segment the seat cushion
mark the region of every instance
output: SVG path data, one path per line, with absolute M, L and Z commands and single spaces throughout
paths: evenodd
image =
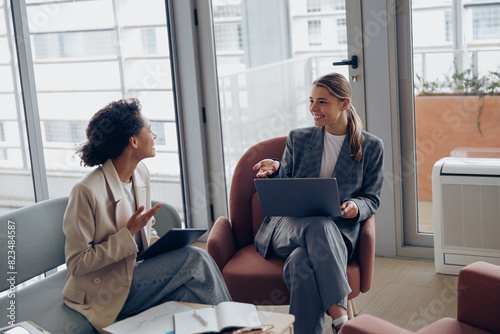
M 289 293 L 283 278 L 283 274 L 284 260 L 275 257 L 266 259 L 262 258 L 255 248 L 253 244 L 238 250 L 225 266 L 222 271 L 223 276 L 229 291 L 234 301 L 250 303 L 258 305 L 283 305 L 289 303 Z M 347 272 L 349 284 L 352 290 L 347 299 L 352 299 L 359 295 L 360 291 L 360 269 L 357 262 L 351 262 L 347 268 Z
M 15 313 L 17 322 L 30 320 L 52 333 L 66 333 L 93 334 L 98 333 L 87 320 L 85 317 L 66 306 L 63 302 L 62 290 L 66 281 L 67 271 L 63 270 L 16 292 L 15 299 L 16 308 Z M 0 309 L 5 310 L 9 307 L 10 300 L 7 296 L 0 299 Z M 7 326 L 10 320 L 3 315 L 0 319 L 0 327 Z
M 466 324 L 460 322 L 455 319 L 449 318 L 443 318 L 423 328 L 415 333 L 422 334 L 430 333 L 449 334 L 485 334 L 490 333 Z
M 230 293 L 234 301 L 250 303 L 261 305 L 284 305 L 289 303 L 289 293 L 283 278 L 283 274 L 284 260 L 277 258 L 263 259 L 255 249 L 254 245 L 250 244 L 237 251 L 224 267 L 222 273 Z

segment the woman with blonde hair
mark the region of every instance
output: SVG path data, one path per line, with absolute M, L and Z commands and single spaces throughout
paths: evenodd
M 355 250 L 361 222 L 373 215 L 379 206 L 383 177 L 383 144 L 380 139 L 362 129 L 363 125 L 352 104 L 350 85 L 346 78 L 336 72 L 315 79 L 312 86 L 309 109 L 314 119 L 314 126 L 292 130 L 288 136 L 284 153 L 281 161 L 269 159 L 262 160 L 253 167 L 259 177 L 302 178 L 337 178 L 343 215 L 339 217 L 266 217 L 254 240 L 257 251 L 264 257 L 271 254 L 285 259 L 284 277 L 291 295 L 290 311 L 296 318 L 294 329 L 297 334 L 323 333 L 325 314 L 331 315 L 333 332 L 337 333 L 347 319 L 347 297 L 351 290 L 347 280 L 347 265 Z

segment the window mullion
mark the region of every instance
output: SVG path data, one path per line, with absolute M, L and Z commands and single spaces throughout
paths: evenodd
M 16 44 L 22 96 L 23 100 L 26 123 L 27 136 L 30 155 L 31 167 L 35 196 L 35 201 L 38 202 L 49 198 L 47 178 L 44 158 L 41 128 L 37 98 L 29 31 L 29 24 L 28 20 L 25 0 L 11 0 L 11 6 L 13 19 L 14 33 Z
M 208 173 L 208 156 L 206 146 L 205 124 L 203 118 L 203 99 L 201 85 L 201 79 L 198 49 L 195 42 L 197 38 L 196 34 L 195 11 L 194 1 L 176 0 L 169 0 L 167 4 L 167 12 L 171 35 L 171 54 L 174 83 L 175 105 L 176 103 L 180 153 L 181 157 L 181 166 L 186 207 L 186 223 L 188 227 L 207 227 L 212 222 L 211 207 L 211 198 L 209 189 L 210 183 Z

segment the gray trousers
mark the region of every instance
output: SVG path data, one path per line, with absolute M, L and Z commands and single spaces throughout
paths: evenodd
M 167 301 L 178 301 L 207 304 L 217 304 L 224 301 L 230 301 L 231 298 L 219 269 L 210 255 L 205 251 L 197 247 L 185 247 L 139 262 L 135 265 L 130 292 L 118 318 L 120 320 Z
M 347 297 L 351 290 L 348 284 L 346 271 L 348 260 L 348 252 L 341 234 L 335 223 L 326 217 L 307 217 L 303 218 L 283 217 L 274 230 L 271 243 L 271 250 L 276 256 L 285 259 L 284 278 L 291 295 L 290 306 L 290 313 L 295 316 L 294 330 L 296 334 L 322 333 L 327 309 L 332 305 L 337 304 L 345 308 L 347 307 Z

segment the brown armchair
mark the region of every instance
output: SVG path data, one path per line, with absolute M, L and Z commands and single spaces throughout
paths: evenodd
M 500 266 L 495 265 L 484 262 L 477 262 L 464 267 L 459 273 L 458 284 L 457 319 L 445 318 L 439 320 L 415 332 L 421 334 L 435 333 L 442 334 L 480 334 L 493 333 L 500 334 Z M 342 334 L 391 334 L 412 333 L 397 326 L 379 318 L 368 315 L 361 315 L 347 322 L 342 328 Z
M 240 159 L 235 169 L 230 190 L 230 221 L 225 217 L 219 217 L 216 221 L 208 236 L 207 247 L 208 252 L 214 259 L 221 271 L 233 300 L 261 305 L 284 305 L 289 303 L 289 293 L 283 278 L 284 260 L 274 257 L 263 259 L 254 248 L 253 240 L 264 218 L 253 181 L 256 173 L 252 168 L 254 164 L 265 158 L 276 158 L 281 159 L 285 146 L 286 137 L 278 137 L 261 142 L 248 149 Z M 348 297 L 348 313 L 350 318 L 357 313 L 352 299 L 358 296 L 360 292 L 366 292 L 370 289 L 373 273 L 375 254 L 375 221 L 374 216 L 362 223 L 357 252 L 347 269 L 348 280 L 352 291 Z

